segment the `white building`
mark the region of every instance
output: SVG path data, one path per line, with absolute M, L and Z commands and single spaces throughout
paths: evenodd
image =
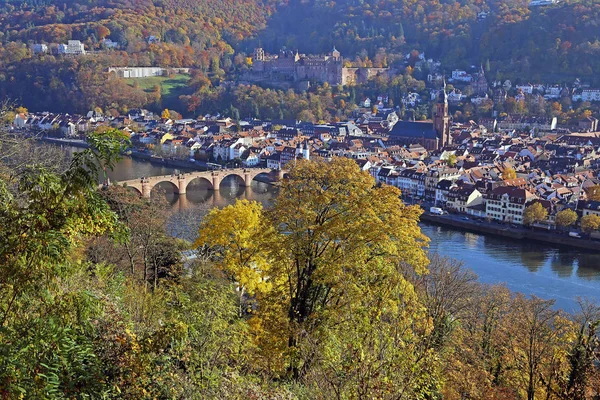
M 453 81 L 470 82 L 472 81 L 472 76 L 465 71 L 459 70 L 456 70 L 452 71 L 452 78 L 451 78 Z
M 517 85 L 516 88 L 519 92 L 520 91 L 525 94 L 532 94 L 534 89 L 533 85 L 529 84 L 525 84 L 527 85 Z
M 36 54 L 43 53 L 47 53 L 48 51 L 48 46 L 45 44 L 33 44 L 32 49 L 33 53 Z
M 69 40 L 67 44 L 59 44 L 58 49 L 58 54 L 79 55 L 86 54 L 84 46 L 79 40 Z
M 488 196 L 486 204 L 486 213 L 487 217 L 500 221 L 518 224 L 523 224 L 523 214 L 526 207 L 527 203 L 536 199 L 536 196 L 524 189 L 508 186 L 495 188 Z
M 581 100 L 584 101 L 589 101 L 591 102 L 596 101 L 600 101 L 600 89 L 586 89 L 582 91 L 581 96 Z
M 105 38 L 101 41 L 101 45 L 105 48 L 110 49 L 115 49 L 119 47 L 119 43 L 117 42 L 115 42 L 110 39 Z

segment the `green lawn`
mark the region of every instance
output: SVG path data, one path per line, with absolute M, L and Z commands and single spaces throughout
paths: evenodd
M 147 92 L 151 92 L 153 87 L 158 84 L 161 88 L 161 98 L 159 104 L 148 105 L 153 111 L 157 112 L 165 108 L 172 109 L 185 114 L 185 107 L 179 98 L 180 95 L 191 94 L 192 89 L 187 86 L 191 78 L 190 75 L 184 74 L 178 74 L 171 77 L 157 77 L 135 78 L 126 79 L 126 82 L 131 86 L 137 84 L 139 88 Z
M 126 81 L 129 85 L 134 86 L 134 82 L 136 82 L 140 88 L 146 91 L 150 91 L 155 85 L 160 85 L 162 97 L 169 97 L 180 94 L 181 91 L 186 88 L 188 83 L 191 78 L 189 75 L 183 74 L 178 74 L 171 77 L 157 77 L 135 78 L 126 79 Z

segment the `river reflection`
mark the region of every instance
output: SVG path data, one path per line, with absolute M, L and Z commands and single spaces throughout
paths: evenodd
M 478 274 L 482 282 L 489 283 L 505 282 L 510 289 L 544 298 L 555 298 L 557 307 L 571 311 L 576 310 L 576 297 L 586 297 L 600 304 L 600 253 L 588 252 L 566 248 L 554 248 L 535 243 L 525 243 L 520 241 L 462 232 L 432 225 L 422 224 L 422 231 L 431 238 L 430 250 L 445 255 L 462 260 L 464 264 Z M 478 238 L 475 243 L 473 236 Z

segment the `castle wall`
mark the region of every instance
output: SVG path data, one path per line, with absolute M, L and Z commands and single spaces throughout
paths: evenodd
M 342 68 L 341 75 L 341 82 L 343 85 L 354 84 L 359 84 L 366 83 L 370 79 L 379 75 L 383 74 L 387 75 L 389 72 L 389 68 L 379 68 L 359 67 L 357 68 Z
M 343 60 L 338 51 L 334 49 L 333 56 L 315 57 L 306 57 L 300 58 L 298 54 L 288 51 L 281 51 L 278 56 L 265 56 L 260 48 L 255 51 L 255 58 L 253 61 L 253 72 L 265 75 L 272 72 L 286 75 L 292 78 L 296 81 L 311 80 L 317 81 L 321 83 L 327 82 L 332 85 L 361 84 L 376 76 L 389 73 L 389 68 L 343 68 Z

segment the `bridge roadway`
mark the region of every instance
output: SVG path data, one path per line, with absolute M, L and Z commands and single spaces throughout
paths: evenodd
M 211 189 L 215 191 L 219 190 L 221 181 L 226 177 L 232 175 L 240 177 L 243 181 L 243 187 L 250 187 L 253 180 L 259 175 L 266 175 L 272 180 L 277 181 L 284 177 L 284 170 L 273 170 L 265 168 L 251 168 L 245 169 L 240 168 L 236 169 L 228 169 L 208 171 L 184 173 L 160 176 L 146 177 L 139 179 L 116 182 L 117 184 L 136 189 L 142 196 L 149 198 L 152 190 L 155 186 L 166 181 L 174 187 L 174 192 L 180 194 L 185 194 L 189 183 L 196 179 L 201 179 L 206 180 L 209 184 Z

